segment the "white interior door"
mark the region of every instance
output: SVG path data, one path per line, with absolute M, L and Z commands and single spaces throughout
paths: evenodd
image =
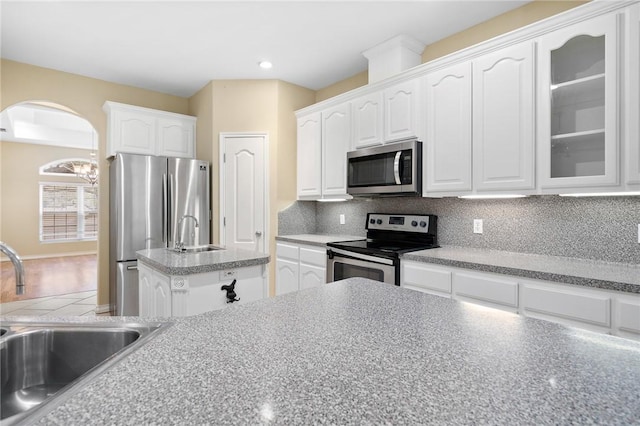
M 268 189 L 266 157 L 268 138 L 266 134 L 252 134 L 224 133 L 220 135 L 221 157 L 222 163 L 220 168 L 221 174 L 221 243 L 228 247 L 264 252 L 268 253 L 268 224 L 267 215 Z

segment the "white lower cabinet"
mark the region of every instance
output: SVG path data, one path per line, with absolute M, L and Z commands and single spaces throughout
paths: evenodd
M 244 304 L 259 300 L 267 297 L 268 285 L 265 265 L 261 265 L 235 269 L 180 276 L 170 276 L 138 262 L 139 284 L 140 316 L 151 317 L 177 317 L 190 316 L 227 307 L 227 292 L 220 287 L 233 283 L 234 278 L 236 282 L 234 289 L 237 301 L 232 303 Z
M 595 291 L 590 291 L 586 289 L 574 289 L 552 284 L 554 283 L 522 281 L 522 289 L 523 293 L 521 311 L 522 315 L 543 319 L 547 319 L 557 322 L 589 328 L 598 331 L 607 331 L 611 326 L 611 307 L 612 295 Z
M 529 317 L 551 321 L 571 326 L 633 339 L 640 340 L 640 294 L 590 288 L 567 284 L 528 279 L 508 275 L 475 271 L 427 263 L 402 260 L 401 265 L 401 286 L 410 289 L 516 313 Z
M 518 304 L 518 281 L 507 276 L 499 276 L 495 274 L 478 273 L 470 272 L 460 272 L 458 271 L 453 274 L 453 293 L 455 298 L 463 301 L 467 301 L 513 312 L 517 312 Z
M 276 295 L 280 295 L 295 291 L 316 287 L 326 283 L 326 249 L 292 243 L 280 243 L 279 241 L 276 245 Z
M 423 263 L 407 262 L 402 261 L 402 269 L 401 286 L 406 288 L 446 297 L 451 297 L 452 281 L 452 272 L 449 270 Z

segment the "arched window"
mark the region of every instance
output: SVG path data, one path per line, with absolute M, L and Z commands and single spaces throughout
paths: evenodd
M 92 161 L 87 158 L 67 158 L 53 161 L 44 165 L 39 168 L 39 175 L 60 176 L 73 176 L 77 175 L 79 169 L 91 167 Z

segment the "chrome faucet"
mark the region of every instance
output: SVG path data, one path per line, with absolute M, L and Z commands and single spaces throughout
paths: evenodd
M 24 277 L 24 267 L 21 259 L 15 250 L 0 240 L 0 251 L 8 256 L 14 266 L 16 283 L 16 295 L 20 295 L 24 294 L 25 290 Z
M 187 218 L 191 218 L 195 221 L 194 234 L 194 243 L 195 241 L 195 228 L 199 228 L 199 223 L 197 218 L 195 216 L 191 215 L 183 215 L 180 219 L 178 223 L 178 230 L 180 238 L 182 237 L 182 232 L 180 232 L 182 229 L 182 222 Z M 180 240 L 179 240 L 175 242 L 175 249 L 179 251 L 183 250 L 185 246 L 184 242 Z

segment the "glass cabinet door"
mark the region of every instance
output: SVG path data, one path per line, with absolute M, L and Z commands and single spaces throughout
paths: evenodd
M 540 70 L 539 141 L 541 171 L 540 175 L 542 187 L 576 187 L 614 185 L 618 183 L 617 90 L 617 46 L 616 15 L 611 15 L 590 20 L 553 32 L 541 38 L 539 45 Z

